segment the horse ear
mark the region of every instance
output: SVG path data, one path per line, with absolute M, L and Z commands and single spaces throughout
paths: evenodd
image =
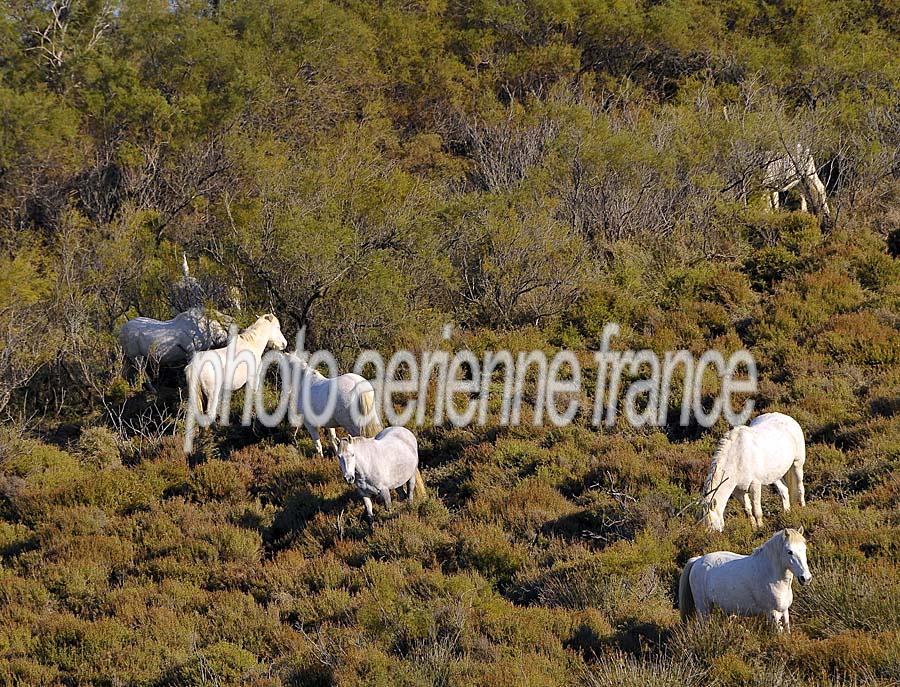
M 797 531 L 801 536 L 804 535 L 804 529 L 802 525 L 800 526 L 799 527 Z

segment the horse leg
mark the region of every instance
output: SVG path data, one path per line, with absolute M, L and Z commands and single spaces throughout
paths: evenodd
M 383 501 L 387 510 L 390 511 L 392 508 L 392 502 L 389 488 L 384 488 L 380 490 L 380 494 Z
M 753 482 L 750 486 L 751 498 L 752 496 L 753 513 L 756 527 L 763 527 L 763 516 L 761 504 L 761 482 Z
M 783 616 L 782 613 L 777 610 L 773 610 L 769 612 L 769 619 L 775 628 L 776 632 L 781 633 L 783 630 L 782 620 Z
M 127 356 L 124 357 L 123 370 L 123 377 L 130 386 L 133 386 L 137 378 L 138 368 L 136 362 Z
M 206 406 L 204 409 L 204 414 L 210 415 L 213 417 L 219 416 L 223 413 L 220 408 L 220 397 L 221 387 L 215 387 L 205 391 L 206 402 Z M 225 414 L 226 422 L 222 424 L 227 424 L 228 412 L 226 409 Z
M 317 456 L 320 458 L 324 457 L 323 447 L 322 444 L 317 427 L 308 426 L 306 427 L 313 441 Z
M 779 191 L 776 190 L 771 192 L 769 196 L 769 201 L 770 209 L 774 211 L 779 209 Z
M 415 486 L 416 482 L 416 477 L 414 473 L 406 485 L 407 495 L 407 499 L 408 503 L 413 504 Z
M 800 507 L 805 507 L 805 489 L 803 481 L 804 473 L 803 465 L 795 462 L 792 468 L 794 472 L 796 480 L 798 500 Z
M 782 624 L 785 632 L 789 634 L 791 633 L 789 609 L 785 609 L 782 613 Z
M 823 182 L 816 172 L 810 178 L 811 195 L 814 196 L 815 204 L 813 209 L 822 215 L 826 220 L 830 220 L 830 209 L 827 202 L 826 189 Z
M 773 483 L 781 498 L 784 512 L 788 512 L 790 509 L 790 504 L 789 491 L 783 480 L 780 479 Z
M 374 520 L 373 503 L 371 497 L 367 496 L 363 496 L 365 511 L 367 519 L 370 525 L 374 524 Z
M 698 598 L 695 594 L 694 601 L 695 610 L 699 618 L 707 619 L 711 612 L 711 606 L 707 599 L 703 598 Z
M 742 491 L 742 501 L 745 512 L 748 518 L 753 522 L 754 520 L 754 516 L 752 510 L 752 506 L 750 498 L 749 491 Z
M 338 454 L 339 443 L 338 442 L 336 432 L 334 427 L 328 428 L 331 445 L 333 449 L 334 455 L 337 456 Z
M 807 202 L 805 193 L 801 191 L 800 196 L 800 210 L 805 213 L 808 212 Z

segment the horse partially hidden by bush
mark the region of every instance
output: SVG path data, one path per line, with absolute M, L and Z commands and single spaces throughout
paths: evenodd
M 118 339 L 127 359 L 136 366 L 151 364 L 173 365 L 187 362 L 195 352 L 202 351 L 224 345 L 227 339 L 227 330 L 218 320 L 210 317 L 200 308 L 191 308 L 169 320 L 162 321 L 146 317 L 137 317 L 125 323 L 119 331 Z
M 389 511 L 392 505 L 390 490 L 405 487 L 405 497 L 412 503 L 415 489 L 420 489 L 421 496 L 425 496 L 425 486 L 418 468 L 418 451 L 416 436 L 404 426 L 387 427 L 374 438 L 349 438 L 341 440 L 338 451 L 340 469 L 346 481 L 355 487 L 363 499 L 367 517 L 371 523 L 374 519 L 372 497 L 380 497 Z
M 776 210 L 780 205 L 779 194 L 798 188 L 800 192 L 801 211 L 807 212 L 810 206 L 813 213 L 827 222 L 831 220 L 831 213 L 827 200 L 825 185 L 819 175 L 817 166 L 809 148 L 798 143 L 793 149 L 787 148 L 784 154 L 772 153 L 764 171 L 763 184 L 769 191 L 769 201 L 771 209 Z
M 812 576 L 807 563 L 807 548 L 802 529 L 782 529 L 748 556 L 725 551 L 710 553 L 689 559 L 681 575 L 679 586 L 679 608 L 683 620 L 695 613 L 707 617 L 714 606 L 730 614 L 745 615 L 763 615 L 772 621 L 777 629 L 790 632 L 790 620 L 789 609 L 793 601 L 792 582 L 795 575 L 804 586 L 811 581 Z
M 768 413 L 759 416 L 747 426 L 735 427 L 722 439 L 714 456 L 706 479 L 702 498 L 705 511 L 704 520 L 711 529 L 722 532 L 724 525 L 724 512 L 729 497 L 735 492 L 742 496 L 745 510 L 754 526 L 762 526 L 761 485 L 773 484 L 780 494 L 784 510 L 789 511 L 792 502 L 805 507 L 805 492 L 803 484 L 803 469 L 805 461 L 805 442 L 802 429 L 794 419 L 781 413 Z M 783 480 L 787 476 L 787 487 Z
M 341 427 L 351 436 L 375 437 L 383 428 L 375 407 L 376 396 L 372 383 L 356 373 L 346 373 L 333 378 L 327 378 L 295 354 L 290 353 L 286 356 L 291 366 L 292 383 L 294 387 L 293 401 L 306 429 L 312 438 L 319 456 L 324 455 L 319 429 L 323 427 L 328 429 L 333 447 L 337 452 L 338 446 L 335 428 Z

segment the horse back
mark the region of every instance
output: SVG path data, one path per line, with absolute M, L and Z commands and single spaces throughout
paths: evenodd
M 371 445 L 378 455 L 379 461 L 393 461 L 407 463 L 415 467 L 418 467 L 418 449 L 416 437 L 412 432 L 404 427 L 392 426 L 384 429 L 371 440 Z
M 418 455 L 416 439 L 412 432 L 403 427 L 388 427 L 380 432 L 375 438 L 354 440 L 358 456 L 357 469 L 365 472 L 370 483 L 380 487 L 395 488 L 407 482 L 415 473 L 418 467 Z M 359 460 L 361 454 L 365 455 L 365 460 Z
M 802 464 L 805 460 L 805 439 L 802 428 L 794 418 L 782 413 L 773 412 L 760 415 L 748 426 L 753 429 L 755 437 L 762 437 L 767 446 L 765 448 L 770 451 L 786 452 L 785 461 L 789 458 L 791 463 L 798 461 Z

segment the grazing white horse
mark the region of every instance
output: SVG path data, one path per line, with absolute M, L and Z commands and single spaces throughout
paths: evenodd
M 793 601 L 792 582 L 795 575 L 804 586 L 813 579 L 807 564 L 807 546 L 801 528 L 781 530 L 747 556 L 725 551 L 715 552 L 692 558 L 687 563 L 680 578 L 679 591 L 679 606 L 682 619 L 686 619 L 695 612 L 702 616 L 708 616 L 714 606 L 729 614 L 744 615 L 763 615 L 770 619 L 778 630 L 790 631 L 789 609 Z
M 351 436 L 375 437 L 383 428 L 375 407 L 375 392 L 371 383 L 362 376 L 352 373 L 343 374 L 333 378 L 327 378 L 295 354 L 289 352 L 286 356 L 291 367 L 294 401 L 306 429 L 312 438 L 318 455 L 323 456 L 323 448 L 319 433 L 320 426 L 328 429 L 333 447 L 337 452 L 338 446 L 335 428 L 342 427 Z M 329 416 L 324 418 L 333 397 L 333 405 Z
M 789 511 L 792 501 L 805 507 L 805 492 L 803 484 L 803 471 L 805 460 L 805 442 L 802 429 L 794 419 L 781 413 L 768 413 L 759 416 L 747 426 L 735 427 L 722 439 L 714 456 L 704 487 L 703 499 L 705 510 L 704 520 L 711 529 L 722 532 L 724 525 L 724 512 L 729 497 L 734 493 L 742 495 L 745 510 L 754 526 L 762 526 L 761 485 L 773 484 L 780 494 L 784 511 Z M 786 475 L 787 487 L 783 480 Z
M 223 345 L 227 339 L 227 331 L 223 325 L 207 316 L 201 308 L 192 308 L 167 321 L 161 321 L 146 317 L 134 318 L 125 323 L 119 331 L 119 342 L 126 356 L 132 363 L 151 362 L 158 364 L 175 364 L 188 361 L 194 353 Z
M 419 488 L 422 496 L 425 496 L 425 486 L 418 468 L 418 451 L 416 436 L 404 427 L 388 427 L 373 438 L 349 438 L 341 440 L 338 451 L 340 469 L 347 482 L 355 487 L 363 499 L 370 524 L 374 520 L 372 497 L 381 497 L 389 511 L 391 507 L 390 490 L 405 486 L 405 494 L 408 501 L 412 502 L 414 489 Z
M 817 167 L 809 148 L 798 143 L 793 150 L 787 149 L 785 154 L 772 153 L 764 171 L 763 185 L 769 189 L 770 207 L 774 210 L 779 208 L 779 194 L 799 186 L 802 211 L 807 212 L 807 201 L 812 207 L 814 214 L 823 216 L 826 220 L 830 218 L 830 209 L 827 202 L 825 186 L 818 174 Z
M 228 346 L 196 353 L 191 362 L 184 370 L 190 389 L 195 390 L 200 412 L 206 416 L 218 408 L 222 391 L 226 389 L 234 392 L 249 383 L 250 389 L 254 391 L 258 388 L 261 357 L 268 346 L 281 350 L 286 348 L 287 342 L 280 329 L 280 322 L 274 314 L 265 314 L 237 336 L 234 342 L 234 357 L 233 374 L 228 378 L 226 365 Z M 249 355 L 255 362 L 253 370 L 244 359 Z M 217 369 L 225 374 L 216 374 Z

